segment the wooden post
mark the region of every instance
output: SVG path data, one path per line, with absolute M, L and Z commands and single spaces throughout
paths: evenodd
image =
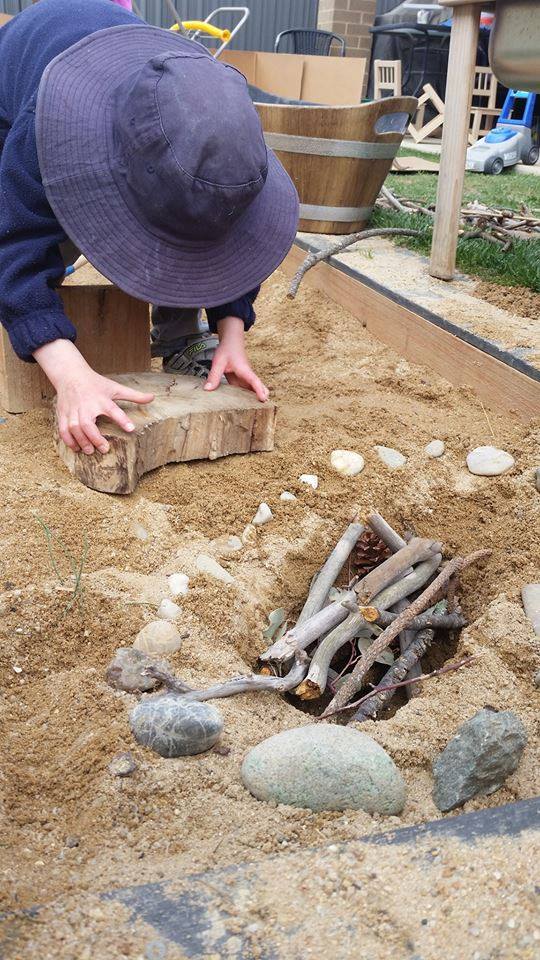
M 150 368 L 150 329 L 149 306 L 118 289 L 108 280 L 101 276 L 91 265 L 87 264 L 65 279 L 60 289 L 66 313 L 77 329 L 77 346 L 92 368 L 102 374 L 143 372 Z M 48 404 L 54 393 L 52 386 L 37 365 L 20 361 L 13 352 L 6 331 L 0 327 L 0 406 L 14 414 Z
M 434 277 L 445 280 L 453 280 L 458 235 L 459 215 L 461 209 L 472 92 L 478 43 L 481 7 L 479 3 L 462 3 L 453 3 L 453 15 L 445 99 L 445 111 L 435 219 L 429 272 Z

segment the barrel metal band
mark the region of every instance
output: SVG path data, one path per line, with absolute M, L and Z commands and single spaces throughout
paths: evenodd
M 365 207 L 338 207 L 307 204 L 300 203 L 300 219 L 309 220 L 346 222 L 367 220 L 370 216 L 373 210 L 373 206 Z
M 271 149 L 291 153 L 297 153 L 333 157 L 341 157 L 363 159 L 394 159 L 400 147 L 400 142 L 390 143 L 356 141 L 309 137 L 270 132 L 266 132 L 264 136 L 267 144 Z

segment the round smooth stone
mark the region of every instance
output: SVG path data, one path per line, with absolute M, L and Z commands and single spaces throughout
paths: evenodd
M 181 607 L 173 601 L 168 598 L 161 599 L 161 601 L 157 610 L 157 616 L 162 619 L 172 621 L 177 620 L 182 612 Z
M 404 466 L 408 459 L 403 454 L 396 450 L 382 445 L 376 445 L 375 448 L 380 459 L 385 465 L 392 469 L 400 468 Z
M 337 449 L 331 452 L 330 463 L 334 470 L 344 476 L 350 477 L 358 475 L 364 469 L 365 463 L 364 458 L 358 453 L 354 451 Z
M 175 694 L 165 694 L 146 698 L 134 707 L 130 714 L 129 720 L 131 729 L 137 741 L 162 756 L 167 758 L 193 755 L 207 751 L 218 741 L 224 726 L 222 716 L 214 706 L 196 701 L 187 701 Z
M 436 439 L 427 444 L 424 449 L 425 454 L 430 458 L 439 458 L 444 454 L 445 450 L 445 445 L 443 441 Z
M 468 454 L 466 460 L 468 469 L 472 474 L 482 476 L 495 476 L 504 474 L 511 469 L 515 464 L 514 458 L 507 452 L 498 448 L 489 445 L 477 447 Z
M 174 623 L 164 620 L 156 620 L 148 624 L 140 630 L 133 644 L 134 648 L 144 653 L 153 654 L 174 653 L 180 649 L 182 642 L 182 638 Z
M 283 491 L 280 495 L 280 500 L 284 502 L 291 502 L 297 500 L 297 498 L 292 492 L 288 491 Z
M 401 813 L 406 800 L 406 789 L 401 773 L 385 750 L 367 735 L 354 729 L 330 724 L 316 724 L 284 731 L 262 742 L 249 751 L 242 765 L 242 779 L 246 788 L 258 799 L 319 811 L 330 810 L 362 809 L 366 812 L 393 815 Z
M 186 595 L 188 592 L 189 578 L 186 574 L 180 573 L 176 573 L 168 576 L 168 585 L 172 596 Z

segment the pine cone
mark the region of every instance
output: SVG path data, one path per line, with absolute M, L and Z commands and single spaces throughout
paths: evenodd
M 384 542 L 373 532 L 366 529 L 360 538 L 356 546 L 353 558 L 353 564 L 355 575 L 362 577 L 366 575 L 390 556 L 391 552 Z

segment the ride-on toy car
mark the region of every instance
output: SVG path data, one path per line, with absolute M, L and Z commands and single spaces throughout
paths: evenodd
M 507 167 L 520 163 L 531 165 L 536 163 L 540 155 L 539 118 L 534 119 L 536 94 L 517 90 L 509 90 L 496 126 L 484 137 L 468 148 L 466 160 L 466 170 L 498 175 Z M 522 107 L 521 117 L 514 116 L 519 112 Z

